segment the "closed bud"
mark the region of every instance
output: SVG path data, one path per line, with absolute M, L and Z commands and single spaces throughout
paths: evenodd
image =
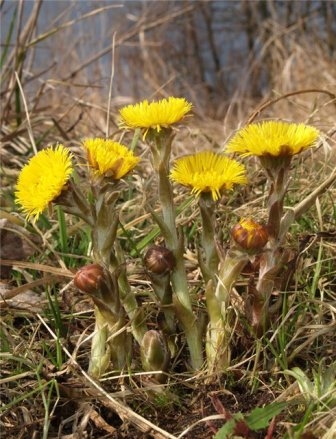
M 148 330 L 145 334 L 142 340 L 140 349 L 141 355 L 142 364 L 145 371 L 166 371 L 168 367 L 170 359 L 170 353 L 165 339 L 161 331 L 153 330 Z M 165 376 L 161 374 L 156 374 L 155 377 L 157 380 L 162 382 L 165 380 Z
M 90 264 L 79 269 L 76 274 L 74 278 L 74 284 L 77 288 L 91 296 L 95 296 L 99 292 L 106 289 L 106 278 L 105 274 L 104 269 L 101 265 L 97 264 Z
M 247 218 L 248 219 L 242 219 L 239 223 L 235 225 L 231 231 L 231 235 L 235 242 L 242 248 L 249 251 L 257 250 L 261 250 L 266 244 L 268 240 L 268 231 L 266 226 L 256 222 L 251 219 Z
M 175 264 L 175 259 L 173 253 L 168 249 L 166 247 L 154 245 L 149 248 L 146 253 L 144 257 L 144 262 L 146 267 L 149 272 L 157 274 L 164 274 L 170 271 L 174 268 Z

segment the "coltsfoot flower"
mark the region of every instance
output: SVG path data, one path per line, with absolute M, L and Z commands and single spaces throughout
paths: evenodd
M 152 245 L 147 251 L 144 257 L 144 262 L 146 267 L 151 273 L 160 274 L 164 274 L 170 271 L 174 268 L 175 264 L 175 259 L 173 253 L 167 248 L 162 246 Z
M 54 149 L 51 147 L 38 152 L 23 168 L 19 175 L 15 191 L 16 203 L 20 205 L 21 209 L 28 219 L 34 218 L 34 223 L 38 219 L 40 215 L 48 206 L 53 201 L 57 198 L 66 187 L 68 181 L 73 170 L 72 161 L 72 156 L 69 150 L 60 144 Z
M 263 122 L 251 124 L 239 130 L 229 142 L 226 148 L 226 152 L 236 152 L 244 156 L 254 155 L 259 156 L 272 156 L 276 157 L 293 156 L 315 145 L 319 135 L 319 131 L 313 127 L 302 123 L 298 124 L 279 121 L 265 121 Z
M 195 154 L 182 157 L 176 160 L 170 175 L 171 180 L 183 185 L 191 188 L 193 193 L 197 196 L 204 192 L 211 192 L 214 201 L 219 200 L 222 190 L 231 189 L 234 184 L 246 184 L 247 180 L 245 166 L 223 155 L 209 151 L 204 151 Z
M 97 296 L 103 289 L 104 291 L 108 290 L 106 279 L 106 275 L 103 267 L 99 264 L 90 264 L 80 268 L 75 275 L 74 280 L 74 284 L 77 288 L 91 296 Z
M 233 238 L 239 246 L 246 250 L 261 250 L 266 244 L 268 240 L 268 231 L 266 226 L 259 223 L 249 218 L 241 219 L 239 223 L 235 225 L 231 231 L 231 234 Z
M 109 139 L 97 138 L 90 139 L 85 139 L 83 145 L 87 152 L 87 156 L 89 165 L 92 169 L 95 176 L 103 176 L 111 178 L 115 180 L 119 180 L 131 171 L 139 163 L 140 159 L 133 154 L 127 147 L 119 143 Z
M 134 129 L 138 128 L 145 129 L 145 135 L 150 128 L 160 132 L 162 128 L 166 128 L 182 120 L 185 116 L 192 109 L 192 104 L 183 98 L 170 97 L 167 99 L 163 99 L 156 102 L 148 102 L 148 99 L 134 105 L 128 105 L 120 110 L 120 114 L 122 122 L 122 126 Z

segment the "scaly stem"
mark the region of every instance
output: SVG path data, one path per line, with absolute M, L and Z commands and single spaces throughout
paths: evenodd
M 168 340 L 176 334 L 175 313 L 173 308 L 172 295 L 172 289 L 170 281 L 170 274 L 171 273 L 167 272 L 162 274 L 150 273 L 149 274 L 152 286 L 153 289 L 158 300 L 159 300 L 160 308 L 164 316 L 164 320 L 163 324 L 161 324 L 163 332 L 168 336 Z M 169 347 L 172 347 L 171 352 L 173 357 L 175 353 L 175 347 L 173 344 L 169 344 Z
M 96 314 L 97 322 L 96 326 L 97 332 L 92 342 L 92 349 L 99 352 L 103 359 L 99 367 L 94 366 L 95 373 L 102 372 L 108 356 L 119 370 L 126 366 L 126 362 L 131 356 L 132 346 L 130 336 L 124 329 L 126 323 L 125 310 L 131 320 L 132 332 L 136 340 L 140 343 L 147 329 L 141 311 L 139 314 L 136 300 L 131 290 L 127 279 L 122 251 L 116 240 L 119 217 L 115 205 L 118 195 L 116 184 L 104 183 L 103 180 L 93 187 L 95 199 L 95 222 L 92 232 L 93 250 L 95 258 L 106 270 L 106 277 L 110 278 L 109 286 L 94 300 L 97 307 Z M 95 365 L 100 360 L 93 360 Z M 105 355 L 103 344 L 105 339 Z
M 196 322 L 196 318 L 193 312 L 189 292 L 183 253 L 183 243 L 179 242 L 176 231 L 175 215 L 172 193 L 171 189 L 165 192 L 163 188 L 170 187 L 170 183 L 166 172 L 160 172 L 159 175 L 161 189 L 160 194 L 164 194 L 160 199 L 164 220 L 171 233 L 171 240 L 167 240 L 167 246 L 173 253 L 175 258 L 176 264 L 171 274 L 171 279 L 173 291 L 176 296 L 174 301 L 177 313 L 179 319 L 185 334 L 190 353 L 192 369 L 197 370 L 201 368 L 203 363 L 201 337 Z
M 206 282 L 211 278 L 215 283 L 218 270 L 219 259 L 215 242 L 215 210 L 216 204 L 213 200 L 212 196 L 210 192 L 202 192 L 199 199 L 199 204 L 201 216 L 202 224 L 202 240 L 203 250 L 205 254 L 205 273 L 203 273 Z
M 127 314 L 130 320 L 131 324 L 132 333 L 136 341 L 141 344 L 143 338 L 147 330 L 147 327 L 144 313 L 143 308 L 138 306 L 136 298 L 131 289 L 130 285 L 128 281 L 126 269 L 126 263 L 123 252 L 118 242 L 115 242 L 116 254 L 117 261 L 119 265 L 120 274 L 118 278 L 118 283 L 121 303 Z
M 111 272 L 97 264 L 93 269 L 99 270 L 97 280 L 97 288 L 91 287 L 86 291 L 93 300 L 95 307 L 95 315 L 96 319 L 95 332 L 92 342 L 90 366 L 90 371 L 98 378 L 106 369 L 111 361 L 114 367 L 120 370 L 127 365 L 127 361 L 131 355 L 131 344 L 129 336 L 125 329 L 126 323 L 125 312 L 121 304 L 118 283 L 118 271 Z
M 62 192 L 59 196 L 55 201 L 55 203 L 61 205 L 64 211 L 65 212 L 71 214 L 80 218 L 86 222 L 90 227 L 94 226 L 94 212 L 91 206 L 86 199 L 84 195 L 79 188 L 71 179 L 68 184 L 68 189 Z
M 196 322 L 196 318 L 193 312 L 189 293 L 186 273 L 183 255 L 183 244 L 178 237 L 176 225 L 176 214 L 171 184 L 169 180 L 169 165 L 171 146 L 173 137 L 170 128 L 157 133 L 153 131 L 151 134 L 151 147 L 154 169 L 158 172 L 159 182 L 159 198 L 161 205 L 163 221 L 165 226 L 163 232 L 168 249 L 171 250 L 175 258 L 176 264 L 171 274 L 171 280 L 174 296 L 173 300 L 178 318 L 185 334 L 190 353 L 191 361 L 191 365 L 194 370 L 200 369 L 203 363 L 201 337 Z
M 218 283 L 216 289 L 215 295 L 220 307 L 223 320 L 225 323 L 229 320 L 228 318 L 227 309 L 230 303 L 230 298 L 231 290 L 242 270 L 248 261 L 248 255 L 244 252 L 240 250 L 233 247 L 228 250 L 224 258 L 220 262 L 218 278 Z
M 97 306 L 95 308 L 95 318 L 96 318 L 94 335 L 92 339 L 91 350 L 91 354 L 89 366 L 89 371 L 91 375 L 99 379 L 109 366 L 110 362 L 112 362 L 113 366 L 119 370 L 122 370 L 130 359 L 131 347 L 130 339 L 124 328 L 125 324 L 124 314 L 122 311 L 117 317 L 110 312 L 104 311 Z
M 260 264 L 259 277 L 255 288 L 252 292 L 253 297 L 251 325 L 258 337 L 266 332 L 269 322 L 269 312 L 270 300 L 274 287 L 275 281 L 286 260 L 286 256 L 282 250 L 282 246 L 285 236 L 282 232 L 281 227 L 281 223 L 283 216 L 283 212 L 284 198 L 288 187 L 289 179 L 288 175 L 291 158 L 289 155 L 284 157 L 262 157 L 261 162 L 267 173 L 270 185 L 268 201 L 268 225 L 269 240 L 261 257 Z
M 229 345 L 233 327 L 233 311 L 230 307 L 231 301 L 230 295 L 232 287 L 248 260 L 248 256 L 239 250 L 230 248 L 224 258 L 222 255 L 219 266 L 219 270 L 217 286 L 214 287 L 213 282 L 209 281 L 206 290 L 206 301 L 209 318 L 210 320 L 208 325 L 207 334 L 206 349 L 209 372 L 217 372 L 225 370 L 230 364 L 231 353 Z
M 207 285 L 205 293 L 207 309 L 208 310 L 209 320 L 206 336 L 206 345 L 207 369 L 210 375 L 216 372 L 221 372 L 226 370 L 230 363 L 230 351 L 229 346 L 230 334 L 225 329 L 224 321 L 221 314 L 221 307 L 216 298 L 215 293 L 215 289 L 212 280 L 210 280 Z

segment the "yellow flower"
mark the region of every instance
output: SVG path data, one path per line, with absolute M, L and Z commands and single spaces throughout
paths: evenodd
M 212 196 L 215 201 L 219 199 L 221 190 L 226 189 L 231 189 L 234 184 L 246 184 L 247 180 L 244 166 L 236 161 L 219 154 L 209 151 L 205 151 L 183 157 L 176 160 L 170 175 L 171 180 L 188 187 L 192 188 L 192 192 L 198 196 L 201 192 L 211 192 Z
M 122 121 L 122 125 L 133 129 L 138 128 L 142 128 L 146 129 L 146 133 L 151 128 L 156 129 L 159 133 L 162 127 L 167 127 L 182 120 L 187 113 L 192 109 L 192 104 L 186 101 L 186 99 L 182 98 L 169 97 L 168 99 L 164 99 L 154 102 L 149 103 L 147 99 L 134 105 L 129 105 L 121 109 L 120 113 Z
M 240 130 L 231 140 L 228 144 L 226 150 L 228 152 L 236 152 L 245 156 L 253 155 L 260 156 L 271 156 L 278 157 L 291 156 L 299 153 L 315 145 L 319 135 L 319 131 L 314 127 L 303 124 L 299 124 L 276 121 L 266 121 L 259 123 L 251 124 Z
M 73 170 L 71 159 L 73 155 L 62 145 L 60 144 L 54 149 L 50 147 L 39 152 L 24 166 L 19 175 L 15 191 L 16 203 L 20 205 L 22 210 L 26 215 L 27 219 L 34 217 L 34 223 L 43 211 L 47 208 L 48 204 L 57 198 L 65 188 L 68 180 Z
M 266 244 L 268 240 L 269 236 L 268 231 L 266 226 L 259 223 L 250 218 L 241 219 L 239 223 L 235 225 L 231 231 L 231 235 L 236 242 L 239 245 L 246 250 L 261 250 Z
M 83 145 L 87 152 L 89 165 L 93 169 L 96 176 L 104 176 L 109 177 L 115 180 L 119 180 L 128 173 L 139 163 L 140 159 L 133 154 L 127 147 L 117 142 L 108 139 L 98 138 L 94 138 L 92 139 L 85 139 Z

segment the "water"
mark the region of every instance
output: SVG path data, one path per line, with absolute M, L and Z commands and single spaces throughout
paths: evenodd
M 245 88 L 248 94 L 262 95 L 270 86 L 265 59 L 258 59 L 267 40 L 267 32 L 273 33 L 278 26 L 282 38 L 290 38 L 294 33 L 314 31 L 314 41 L 325 40 L 327 31 L 336 33 L 336 20 L 330 20 L 336 13 L 336 5 L 331 1 L 327 12 L 323 10 L 324 1 L 302 2 L 247 2 L 250 11 L 245 11 L 246 2 L 221 0 L 210 1 L 83 1 L 48 0 L 42 3 L 34 34 L 30 41 L 38 36 L 51 33 L 53 29 L 62 29 L 36 44 L 28 51 L 24 66 L 24 76 L 29 83 L 29 89 L 33 92 L 45 81 L 54 82 L 59 81 L 76 83 L 79 87 L 89 83 L 93 88 L 98 87 L 102 94 L 107 93 L 111 73 L 112 53 L 112 39 L 115 38 L 114 81 L 114 95 L 142 98 L 153 95 L 160 88 L 169 94 L 182 94 L 202 103 L 204 99 L 211 100 L 218 106 L 223 99 L 229 99 L 239 87 Z M 2 52 L 14 13 L 19 8 L 20 3 L 16 1 L 5 1 L 2 6 L 1 29 Z M 36 6 L 36 2 L 27 0 L 22 3 L 23 28 Z M 10 43 L 11 49 L 15 45 L 18 19 Z M 298 24 L 300 17 L 306 29 L 302 30 Z M 251 68 L 258 60 L 258 70 Z

